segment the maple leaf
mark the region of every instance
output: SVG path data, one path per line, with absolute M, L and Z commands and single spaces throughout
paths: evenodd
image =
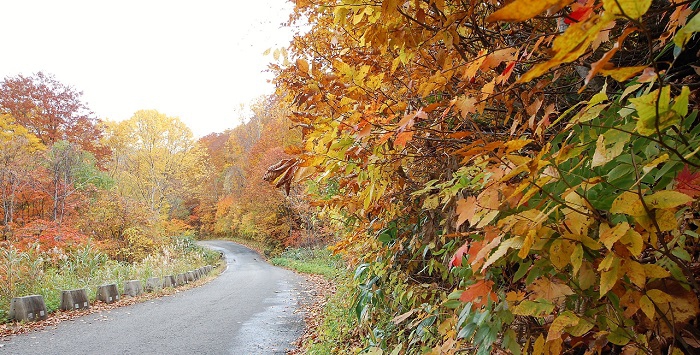
M 457 206 L 456 211 L 458 215 L 458 219 L 456 223 L 456 228 L 458 228 L 465 222 L 473 218 L 476 208 L 476 199 L 474 196 L 470 196 L 465 199 L 460 199 L 462 200 L 457 201 Z
M 479 280 L 474 284 L 469 286 L 464 290 L 460 296 L 460 301 L 465 302 L 474 302 L 474 307 L 479 307 L 486 304 L 489 298 L 494 302 L 497 300 L 496 295 L 492 292 L 492 288 L 495 282 L 491 281 Z
M 683 169 L 677 176 L 675 179 L 676 185 L 676 191 L 683 193 L 693 198 L 700 196 L 700 171 L 691 172 L 687 164 Z
M 463 255 L 467 253 L 469 249 L 469 242 L 467 241 L 456 251 L 451 260 L 449 264 L 449 265 L 457 267 L 462 265 L 462 263 Z

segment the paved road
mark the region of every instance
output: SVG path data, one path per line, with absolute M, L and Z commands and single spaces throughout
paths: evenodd
M 106 312 L 96 313 L 40 331 L 0 340 L 0 353 L 5 354 L 258 354 L 285 354 L 287 350 L 293 348 L 291 344 L 303 331 L 303 316 L 295 311 L 303 296 L 303 278 L 290 271 L 269 265 L 254 251 L 234 243 L 222 241 L 208 241 L 203 243 L 226 254 L 228 269 L 219 277 L 205 285 L 174 295 Z

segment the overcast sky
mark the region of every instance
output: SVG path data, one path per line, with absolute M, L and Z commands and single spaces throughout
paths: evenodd
M 291 38 L 291 30 L 282 28 L 293 6 L 285 0 L 187 0 L 129 0 L 111 1 L 89 0 L 1 0 L 2 28 L 0 35 L 0 78 L 42 71 L 56 75 L 56 79 L 83 92 L 83 99 L 98 117 L 119 120 L 127 119 L 139 109 L 155 109 L 167 115 L 179 117 L 199 136 L 233 127 L 240 122 L 241 105 L 247 105 L 259 97 L 273 92 L 270 73 L 263 73 L 272 57 L 263 55 L 266 49 L 286 47 Z

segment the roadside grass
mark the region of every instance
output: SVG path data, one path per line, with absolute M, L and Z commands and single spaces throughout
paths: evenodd
M 116 283 L 120 289 L 127 280 L 139 280 L 143 282 L 150 277 L 160 277 L 185 272 L 209 264 L 214 265 L 219 259 L 220 253 L 198 246 L 191 237 L 176 237 L 171 244 L 163 247 L 159 253 L 148 257 L 139 262 L 131 264 L 108 259 L 107 256 L 89 244 L 70 251 L 55 250 L 41 251 L 37 248 L 20 251 L 12 247 L 0 250 L 0 323 L 7 322 L 11 298 L 35 294 L 43 295 L 48 312 L 53 312 L 60 307 L 61 291 L 86 288 L 90 299 L 94 301 L 97 287 L 104 284 Z
M 340 354 L 356 354 L 360 352 L 360 345 L 357 341 L 356 333 L 358 328 L 358 319 L 351 313 L 352 305 L 352 287 L 349 282 L 344 282 L 338 286 L 336 292 L 330 296 L 324 308 L 321 316 L 323 320 L 319 327 L 314 330 L 314 336 L 310 337 L 303 346 L 303 353 L 311 355 Z
M 281 253 L 280 255 L 271 259 L 270 262 L 274 265 L 292 269 L 302 273 L 321 275 L 329 279 L 333 280 L 337 279 L 346 272 L 344 268 L 344 263 L 339 255 L 334 255 L 328 250 L 324 248 L 290 248 Z

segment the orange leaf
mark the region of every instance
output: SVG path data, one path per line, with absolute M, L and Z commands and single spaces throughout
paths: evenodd
M 407 142 L 408 142 L 412 139 L 414 132 L 412 131 L 408 131 L 406 132 L 402 132 L 398 134 L 396 140 L 394 141 L 394 145 L 399 148 L 402 148 L 406 146 Z
M 465 302 L 473 302 L 474 306 L 478 307 L 486 304 L 490 297 L 492 301 L 496 301 L 495 295 L 492 291 L 493 281 L 479 280 L 474 284 L 466 288 L 462 293 L 460 297 L 460 301 Z
M 465 199 L 460 199 L 457 203 L 456 211 L 458 215 L 456 226 L 456 230 L 466 221 L 471 219 L 474 215 L 476 208 L 476 199 L 474 196 L 470 196 Z
M 487 56 L 480 67 L 482 71 L 486 71 L 496 67 L 502 63 L 516 60 L 518 56 L 518 51 L 514 48 L 504 48 L 506 49 L 497 50 Z

